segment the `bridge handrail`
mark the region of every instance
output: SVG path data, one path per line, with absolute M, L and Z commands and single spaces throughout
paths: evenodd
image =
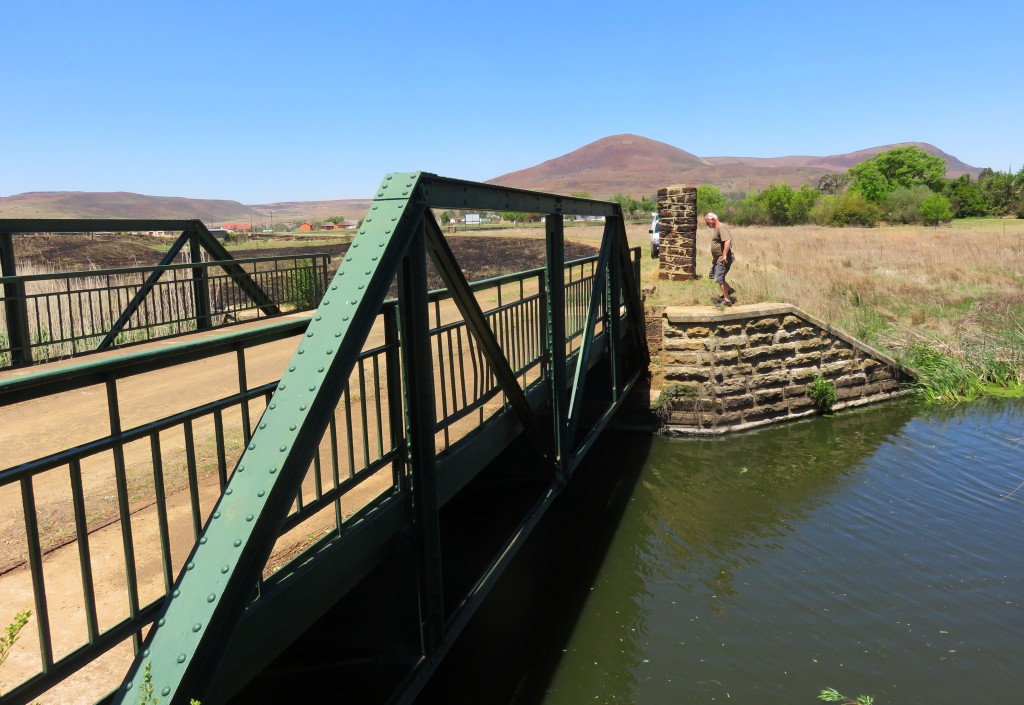
M 298 254 L 267 255 L 245 258 L 235 258 L 228 260 L 208 260 L 196 263 L 182 262 L 159 265 L 149 265 L 78 270 L 73 270 L 35 274 L 21 274 L 10 276 L 0 276 L 0 285 L 20 281 L 25 282 L 50 280 L 79 277 L 108 276 L 137 273 L 146 273 L 182 270 L 220 268 L 230 264 L 240 264 L 265 263 L 286 260 L 314 259 L 323 262 L 329 261 L 330 257 L 328 253 L 316 252 L 318 253 Z
M 312 320 L 303 320 L 302 338 L 281 381 L 247 390 L 244 347 L 233 346 L 239 366 L 239 391 L 227 402 L 197 408 L 217 432 L 217 479 L 221 493 L 204 528 L 200 524 L 193 422 L 187 411 L 175 418 L 184 430 L 195 544 L 185 569 L 174 579 L 163 491 L 161 435 L 170 429 L 160 424 L 122 430 L 118 416 L 116 377 L 85 365 L 75 379 L 94 379 L 107 385 L 110 436 L 118 486 L 117 498 L 136 662 L 114 702 L 135 700 L 144 660 L 152 663 L 157 691 L 171 703 L 183 702 L 223 651 L 280 534 L 334 504 L 337 533 L 350 526 L 339 502 L 348 490 L 376 474 L 387 485 L 380 500 L 414 513 L 411 542 L 428 567 L 439 561 L 437 467 L 459 474 L 456 459 L 466 457 L 457 425 L 477 410 L 488 429 L 507 437 L 519 425 L 538 452 L 538 472 L 551 475 L 550 498 L 565 485 L 589 444 L 640 374 L 646 356 L 635 254 L 628 248 L 620 208 L 617 204 L 463 182 L 424 174 L 389 174 Z M 494 295 L 476 296 L 487 284 L 468 284 L 428 208 L 433 206 L 470 207 L 547 213 L 548 267 L 531 272 L 537 290 L 516 278 L 498 277 Z M 17 704 L 36 698 L 49 681 L 82 665 L 86 648 L 107 650 L 111 632 L 98 630 L 88 572 L 88 532 L 82 517 L 76 524 L 89 626 L 89 644 L 67 655 L 54 654 L 43 582 L 42 551 L 33 495 L 34 468 L 17 468 L 5 478 L 21 486 L 44 671 L 5 695 Z M 164 592 L 144 606 L 136 579 L 123 439 L 132 437 L 137 457 L 149 436 Z M 607 218 L 600 254 L 580 265 L 564 262 L 563 214 L 601 214 Z M 422 571 L 422 641 L 426 654 L 435 654 L 447 639 L 439 569 Z M 240 407 L 244 451 L 231 472 L 224 447 L 226 413 Z M 590 403 L 585 433 L 576 434 L 584 405 L 587 372 L 605 354 L 601 394 Z M 429 254 L 450 291 L 426 296 L 426 259 Z M 81 486 L 82 459 L 67 457 L 77 515 L 84 503 Z M 53 381 L 38 377 L 35 383 L 13 381 L 7 389 L 10 400 L 48 386 Z M 249 402 L 266 399 L 258 424 L 249 424 Z M 157 604 L 159 617 L 142 652 L 141 635 Z M 144 356 L 123 372 L 161 365 Z M 384 345 L 366 343 L 374 327 L 382 326 Z M 396 302 L 385 298 L 395 278 L 400 292 Z M 199 353 L 199 347 L 178 350 L 178 361 Z M 442 477 L 447 498 L 461 487 Z M 270 596 L 289 580 L 269 579 Z M 552 424 L 546 429 L 537 414 L 551 413 Z M 624 369 L 626 343 L 630 345 L 630 370 Z M 407 531 L 396 523 L 380 530 Z M 462 318 L 452 324 L 452 307 Z M 440 306 L 449 297 L 456 307 Z
M 59 367 L 36 367 L 0 381 L 0 406 L 43 398 L 50 395 L 97 384 L 108 384 L 116 398 L 118 380 L 229 352 L 238 352 L 239 377 L 245 378 L 243 350 L 303 333 L 309 323 L 308 316 L 295 320 L 267 322 L 255 330 L 221 332 L 202 339 L 181 341 L 156 349 L 123 352 L 112 358 L 75 360 Z M 221 424 L 224 415 L 262 397 L 266 405 L 279 381 L 272 381 L 192 408 L 0 470 L 0 488 L 22 482 L 23 492 L 32 497 L 31 479 L 49 471 L 80 467 L 85 460 L 169 433 L 213 416 Z M 312 498 L 304 498 L 302 491 L 297 494 L 295 507 L 280 529 L 280 536 L 298 526 L 397 459 L 398 447 L 383 447 L 379 428 L 374 439 L 379 442 L 372 458 L 347 458 L 348 477 L 336 480 L 331 487 L 318 488 Z M 88 643 L 52 663 L 42 677 L 46 682 L 63 678 L 150 624 L 166 598 L 166 594 L 138 607 L 135 614 L 93 634 Z M 518 312 L 524 306 L 536 306 L 544 292 L 525 293 L 523 283 L 536 280 L 542 288 L 544 267 L 472 282 L 471 287 L 477 293 L 519 283 L 520 298 L 491 307 L 486 314 L 491 319 Z M 441 402 L 435 431 L 444 434 L 446 447 L 453 443 L 447 429 L 473 413 L 482 409 L 502 391 L 493 380 L 477 382 L 473 393 L 462 392 L 468 403 Z M 589 256 L 565 263 L 570 286 L 592 280 L 598 256 Z M 357 365 L 373 365 L 375 360 L 398 353 L 398 343 L 392 342 L 364 349 Z M 543 363 L 543 349 L 535 335 L 531 354 L 524 355 L 515 372 L 523 376 Z M 437 342 L 465 327 L 465 321 L 441 322 L 439 313 L 429 333 Z M 7 695 L 14 697 L 36 697 L 44 681 L 33 679 Z M 218 446 L 218 471 L 222 490 L 234 461 Z M 365 432 L 371 419 L 380 419 L 384 409 L 378 390 L 372 413 L 361 412 L 363 423 L 355 425 Z M 41 565 L 44 548 L 37 539 L 29 542 L 29 564 Z M 437 289 L 427 294 L 434 305 L 452 298 L 448 289 Z M 438 352 L 442 365 L 461 366 L 462 351 L 448 364 L 449 349 Z M 75 523 L 81 522 L 76 540 L 87 546 L 90 530 L 78 516 Z M 525 313 L 519 319 L 523 327 L 535 331 L 541 323 L 535 310 L 528 325 Z M 383 315 L 394 317 L 398 302 L 388 298 L 382 307 Z M 370 395 L 363 384 L 355 392 L 363 404 Z M 193 517 L 195 536 L 208 513 Z M 163 569 L 168 575 L 181 566 L 164 563 Z M 251 435 L 247 420 L 243 432 L 245 443 Z M 352 419 L 346 416 L 343 422 L 352 434 Z M 28 527 L 25 535 L 38 534 L 38 528 Z M 569 341 L 582 333 L 578 330 L 566 336 Z M 92 575 L 87 559 L 83 571 Z M 197 464 L 190 450 L 189 465 Z M 197 492 L 190 479 L 189 493 Z M 87 610 L 95 611 L 95 604 L 87 604 Z M 447 382 L 442 371 L 442 387 Z
M 233 351 L 238 348 L 295 335 L 307 327 L 312 313 L 306 313 L 301 319 L 266 321 L 257 328 L 244 330 L 227 330 L 191 340 L 188 336 L 158 348 L 141 350 L 126 350 L 113 357 L 94 356 L 62 363 L 59 367 L 47 366 L 27 367 L 0 377 L 0 406 L 71 390 L 99 383 L 112 376 L 118 379 L 161 369 L 193 360 Z M 540 267 L 514 273 L 473 281 L 468 285 L 475 291 L 542 275 L 546 268 Z M 431 303 L 450 299 L 452 295 L 447 288 L 439 288 L 427 292 L 427 298 Z M 596 262 L 598 256 L 593 255 L 564 262 L 566 269 Z M 385 300 L 384 306 L 397 306 L 397 298 Z
M 326 287 L 330 257 L 325 252 L 295 255 L 270 255 L 240 259 L 0 276 L 0 333 L 9 333 L 0 337 L 0 368 L 94 353 L 110 347 L 119 347 L 182 335 L 199 329 L 219 327 L 238 322 L 239 316 L 253 310 L 258 318 L 281 314 L 279 305 L 290 305 L 296 310 L 310 310 Z M 269 308 L 264 298 L 238 286 L 239 275 L 270 289 L 278 303 Z M 11 330 L 21 328 L 21 335 L 10 335 Z M 195 299 L 202 299 L 205 310 Z

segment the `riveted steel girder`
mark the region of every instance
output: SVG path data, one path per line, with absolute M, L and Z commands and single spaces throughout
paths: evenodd
M 365 220 L 319 305 L 262 417 L 125 680 L 112 699 L 114 703 L 136 702 L 146 665 L 150 665 L 155 696 L 172 705 L 202 696 L 249 600 L 305 474 L 395 276 L 399 279 L 404 374 L 417 376 L 405 382 L 406 431 L 403 446 L 409 470 L 402 483 L 402 492 L 411 492 L 421 561 L 421 618 L 425 653 L 440 653 L 452 638 L 439 600 L 441 583 L 437 528 L 438 489 L 433 486 L 433 371 L 428 355 L 420 355 L 414 341 L 427 338 L 425 307 L 415 300 L 425 294 L 423 255 L 429 252 L 469 327 L 487 358 L 517 418 L 557 474 L 556 485 L 567 479 L 564 453 L 574 453 L 572 427 L 579 420 L 582 394 L 570 402 L 564 397 L 565 357 L 561 217 L 573 214 L 602 215 L 608 219 L 584 343 L 592 336 L 608 263 L 615 259 L 625 281 L 626 307 L 644 351 L 642 316 L 619 205 L 441 178 L 429 173 L 386 175 Z M 549 292 L 547 362 L 555 388 L 555 429 L 543 430 L 441 233 L 427 210 L 434 206 L 548 213 L 549 282 L 558 292 Z M 586 371 L 589 352 L 582 351 L 576 367 Z
M 420 174 L 388 174 L 381 190 L 391 188 L 398 198 L 377 198 L 323 298 L 241 458 L 142 649 L 114 699 L 115 703 L 136 702 L 145 666 L 151 664 L 155 694 L 165 703 L 185 703 L 202 692 L 204 681 L 209 679 L 253 590 L 291 504 L 394 277 L 422 218 L 424 206 L 409 203 Z

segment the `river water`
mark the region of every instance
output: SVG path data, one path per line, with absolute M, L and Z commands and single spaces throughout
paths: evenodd
M 595 450 L 602 470 L 628 478 L 606 488 L 596 510 L 567 503 L 538 542 L 569 533 L 568 544 L 532 555 L 504 586 L 442 670 L 438 681 L 456 685 L 425 693 L 426 700 L 556 705 L 627 703 L 658 705 L 736 701 L 748 705 L 814 703 L 821 688 L 832 687 L 847 695 L 873 694 L 877 705 L 924 703 L 1020 703 L 1024 646 L 1024 400 L 982 402 L 947 410 L 900 402 L 716 439 L 678 439 L 613 436 Z M 512 676 L 489 671 L 498 662 L 512 671 Z

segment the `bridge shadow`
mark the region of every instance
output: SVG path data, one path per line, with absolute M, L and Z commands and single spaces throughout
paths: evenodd
M 557 662 L 556 653 L 537 653 L 538 648 L 553 652 L 571 632 L 639 476 L 650 442 L 649 435 L 603 433 L 567 488 L 557 498 L 488 595 L 415 702 L 475 703 L 526 702 L 525 690 L 542 694 Z M 235 704 L 289 699 L 299 690 L 307 699 L 370 703 L 387 703 L 420 655 L 415 564 L 410 538 L 316 624 L 230 701 Z M 462 490 L 440 511 L 446 608 L 450 614 L 486 570 L 495 553 L 550 484 L 551 479 L 538 472 L 535 452 L 520 439 Z M 544 634 L 542 647 L 532 642 L 535 634 Z
M 604 432 L 566 490 L 560 495 L 415 702 L 421 705 L 436 703 L 535 703 L 541 700 L 558 664 L 562 645 L 569 640 L 640 475 L 651 444 L 651 435 Z M 488 503 L 477 503 L 473 494 L 467 494 L 457 509 L 458 520 L 451 523 L 452 530 L 486 509 Z M 503 492 L 500 481 L 478 491 Z

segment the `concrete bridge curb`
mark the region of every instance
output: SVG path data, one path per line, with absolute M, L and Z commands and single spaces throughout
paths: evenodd
M 652 358 L 659 359 L 664 371 L 664 387 L 653 403 L 662 421 L 660 432 L 672 435 L 717 435 L 805 417 L 820 413 L 808 392 L 808 387 L 818 375 L 834 385 L 837 400 L 832 409 L 836 411 L 906 396 L 916 374 L 879 351 L 791 305 L 782 303 L 763 303 L 726 308 L 669 306 L 647 312 Z

